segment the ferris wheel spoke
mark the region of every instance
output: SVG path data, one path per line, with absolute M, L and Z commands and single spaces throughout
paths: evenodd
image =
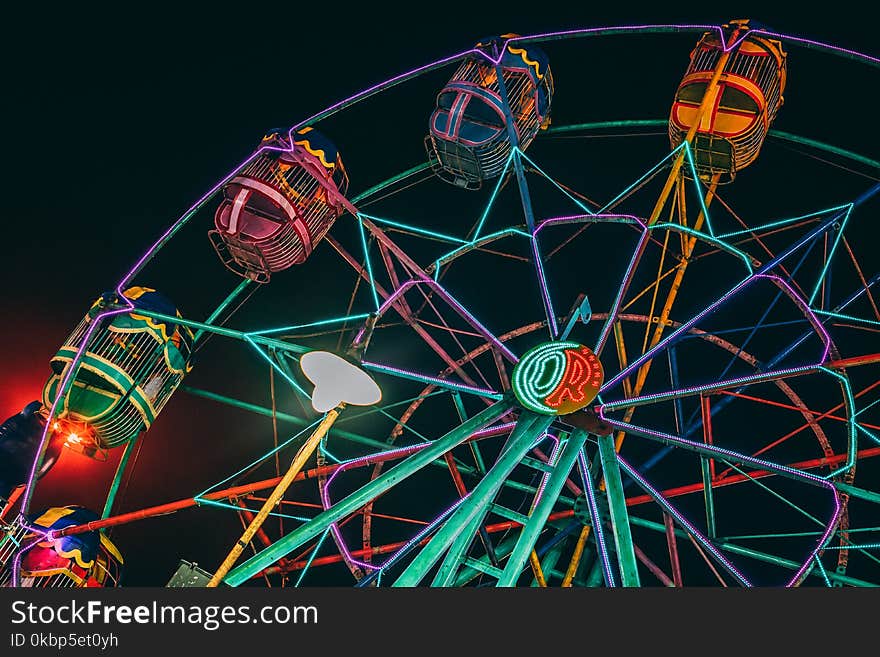
M 708 459 L 716 459 L 732 466 L 737 463 L 764 472 L 768 472 L 812 486 L 826 489 L 831 493 L 834 504 L 834 510 L 829 519 L 823 524 L 825 531 L 811 552 L 810 558 L 790 581 L 789 586 L 799 582 L 806 568 L 811 566 L 812 555 L 825 547 L 841 517 L 840 485 L 796 467 L 782 465 L 713 445 L 688 440 L 662 432 L 608 419 L 609 424 L 627 433 L 662 442 L 697 454 Z M 672 508 L 662 493 L 650 486 L 641 474 L 633 475 L 634 470 L 628 465 L 624 468 L 634 481 L 668 512 Z M 710 481 L 707 489 L 705 481 L 694 488 L 697 490 L 710 491 L 716 486 Z M 702 543 L 702 534 L 693 534 Z M 746 476 L 744 480 L 757 481 Z M 708 501 L 712 498 L 707 495 L 707 513 Z M 712 537 L 704 537 L 709 542 Z
M 511 433 L 504 450 L 495 463 L 462 503 L 395 581 L 393 585 L 399 587 L 416 586 L 440 558 L 447 553 L 434 581 L 438 584 L 447 584 L 451 582 L 465 552 L 473 539 L 476 528 L 488 512 L 498 491 L 507 477 L 531 448 L 535 441 L 552 422 L 552 417 L 540 416 L 524 411 L 520 416 L 514 429 Z M 464 531 L 471 528 L 474 532 Z
M 237 586 L 280 558 L 285 556 L 322 532 L 335 522 L 340 520 L 451 449 L 464 441 L 474 432 L 480 430 L 510 411 L 510 405 L 502 401 L 494 404 L 471 418 L 424 449 L 410 457 L 320 514 L 256 555 L 232 570 L 224 581 L 232 586 Z

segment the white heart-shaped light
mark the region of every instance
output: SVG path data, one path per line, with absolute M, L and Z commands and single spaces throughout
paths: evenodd
M 322 351 L 314 351 L 304 354 L 300 359 L 300 366 L 305 376 L 315 385 L 311 399 L 312 406 L 318 413 L 326 413 L 342 403 L 360 406 L 367 406 L 380 402 L 382 395 L 379 386 L 366 372 L 333 353 Z

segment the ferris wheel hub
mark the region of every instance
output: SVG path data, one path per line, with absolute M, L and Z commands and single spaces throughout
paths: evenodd
M 597 356 L 587 347 L 572 341 L 557 341 L 540 344 L 527 352 L 513 369 L 512 384 L 513 392 L 520 404 L 527 409 L 543 415 L 567 415 L 585 408 L 596 398 L 604 380 L 603 368 Z

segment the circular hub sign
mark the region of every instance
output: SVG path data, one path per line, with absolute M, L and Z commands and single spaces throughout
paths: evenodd
M 520 404 L 527 409 L 544 415 L 565 415 L 584 408 L 596 398 L 603 381 L 603 371 L 599 358 L 588 348 L 575 342 L 553 342 L 540 345 L 528 351 L 517 364 L 512 374 L 512 389 Z

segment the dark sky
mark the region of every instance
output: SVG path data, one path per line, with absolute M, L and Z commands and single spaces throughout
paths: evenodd
M 0 267 L 6 321 L 0 324 L 0 359 L 6 372 L 0 388 L 0 415 L 9 416 L 38 395 L 48 373 L 48 360 L 96 295 L 112 286 L 167 225 L 249 153 L 267 128 L 293 124 L 350 94 L 413 67 L 466 48 L 485 35 L 513 31 L 524 34 L 579 27 L 634 23 L 719 23 L 731 18 L 718 9 L 628 8 L 615 11 L 592 2 L 575 11 L 565 3 L 534 6 L 532 14 L 491 6 L 455 5 L 435 24 L 413 15 L 429 11 L 366 4 L 352 11 L 341 5 L 246 5 L 243 12 L 218 4 L 203 12 L 140 4 L 101 12 L 85 9 L 21 11 L 6 20 L 2 39 L 5 191 L 2 206 L 5 256 Z M 265 440 L 265 421 L 222 412 L 209 403 L 189 398 L 167 409 L 159 438 L 146 443 L 128 498 L 119 502 L 125 510 L 186 497 L 242 465 L 249 451 L 229 447 L 230 422 L 237 440 L 259 430 Z M 558 69 L 578 72 L 586 82 L 576 89 L 557 72 L 557 87 L 565 90 L 569 120 L 581 109 L 590 118 L 665 118 L 675 82 L 683 70 L 694 35 L 676 36 L 669 47 L 679 66 L 664 80 L 654 75 L 650 51 L 616 48 L 613 62 L 590 56 Z M 792 74 L 806 100 L 789 112 L 787 128 L 878 157 L 871 92 L 846 85 L 876 85 L 876 71 L 855 63 L 852 78 L 836 76 L 839 68 L 824 68 L 820 58 L 807 53 L 804 66 Z M 352 190 L 358 191 L 379 180 L 369 166 L 374 157 L 377 171 L 396 172 L 417 163 L 422 152 L 418 140 L 402 145 L 395 131 L 427 119 L 433 98 L 418 87 L 398 92 L 395 102 L 338 122 L 338 133 L 348 136 Z M 164 526 L 158 519 L 148 528 L 119 533 L 132 562 L 131 583 L 163 585 L 179 558 L 198 558 L 212 563 L 224 553 L 236 528 L 236 516 L 208 511 L 209 525 L 190 512 Z M 821 15 L 766 9 L 752 15 L 776 30 L 877 54 L 876 22 L 854 11 L 825 10 Z M 60 464 L 39 489 L 36 506 L 74 502 L 99 506 L 96 496 L 112 475 L 112 464 L 97 465 L 75 456 Z M 214 254 L 193 256 L 192 264 L 179 257 L 156 277 L 187 292 L 181 303 L 189 315 L 202 318 L 236 281 L 220 269 L 223 281 L 212 287 L 189 276 Z M 219 377 L 237 376 L 215 363 L 205 371 Z M 628 172 L 635 174 L 656 160 L 649 155 Z M 271 311 L 253 317 L 273 325 L 278 322 Z M 847 200 L 829 191 L 828 204 Z M 847 107 L 852 92 L 860 107 Z M 254 401 L 266 403 L 264 388 Z M 782 178 L 792 188 L 798 180 Z

